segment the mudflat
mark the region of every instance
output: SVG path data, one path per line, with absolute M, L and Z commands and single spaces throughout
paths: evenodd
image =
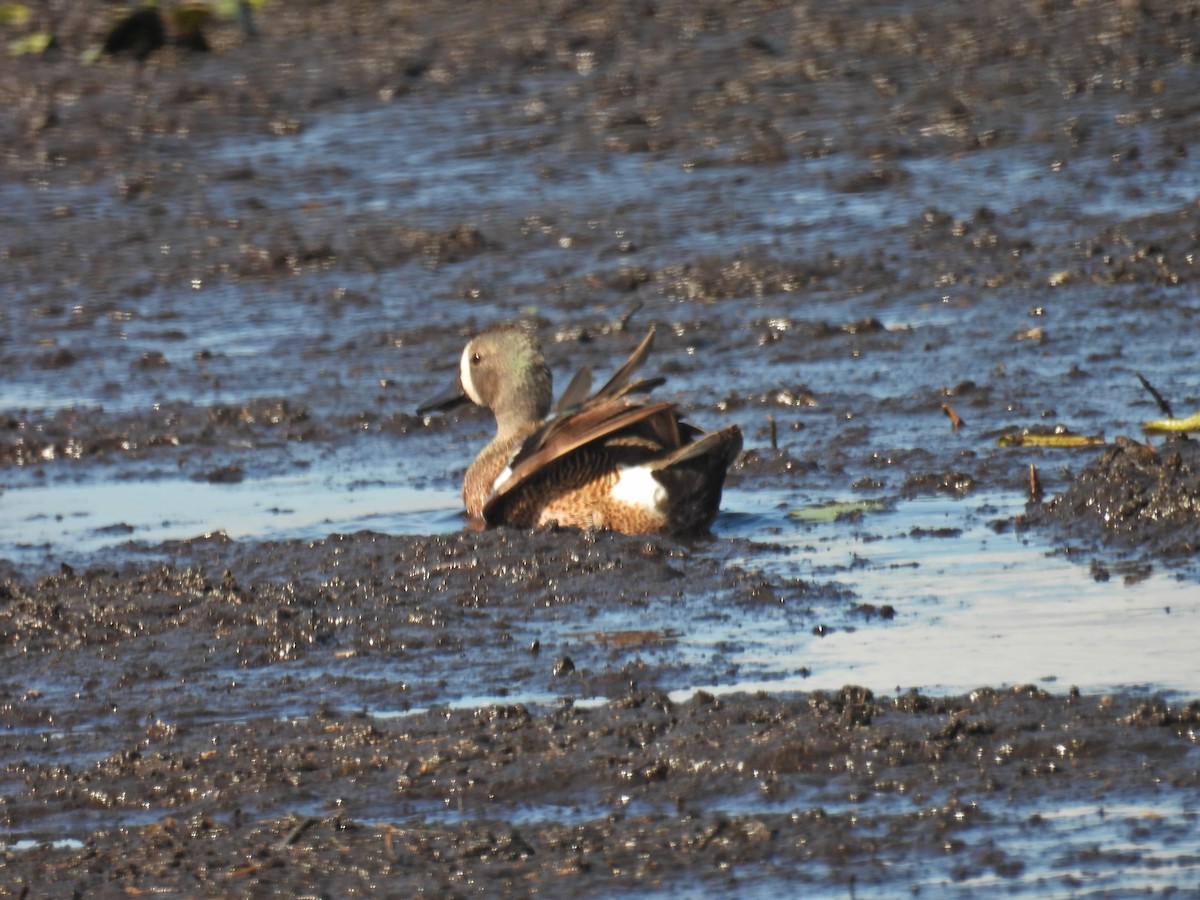
M 1031 546 L 1096 590 L 1117 590 L 1112 665 L 1167 653 L 1169 638 L 1195 631 L 1200 461 L 1189 438 L 1147 437 L 1140 424 L 1165 414 L 1139 375 L 1182 416 L 1194 413 L 1200 114 L 1195 95 L 1197 11 L 1187 3 L 711 4 L 706 3 L 267 3 L 252 29 L 218 16 L 204 25 L 206 52 L 171 41 L 147 54 L 92 55 L 116 21 L 110 3 L 44 4 L 0 23 L 0 272 L 0 713 L 3 771 L 0 887 L 16 896 L 692 895 L 767 897 L 798 885 L 810 896 L 1102 896 L 1194 890 L 1199 684 L 1175 677 L 1071 681 L 1071 661 L 1097 655 L 1070 630 L 1076 582 L 1054 582 L 1035 614 L 1066 637 L 1038 661 L 1015 657 L 995 684 L 991 656 L 941 624 L 952 614 L 900 579 L 949 565 L 950 550 L 986 530 L 971 559 Z M 452 375 L 465 335 L 508 317 L 534 321 L 561 382 L 582 364 L 609 372 L 654 323 L 660 389 L 706 429 L 738 422 L 748 437 L 711 538 L 685 541 L 560 530 L 462 530 L 456 498 L 461 472 L 490 429 L 478 412 L 419 418 L 413 410 Z M 952 681 L 911 668 L 904 682 L 804 689 L 821 676 L 816 648 L 856 634 L 908 640 L 926 624 L 964 659 Z M 1096 438 L 1073 448 L 1001 440 L 1023 434 Z M 894 524 L 932 503 L 949 511 L 932 526 Z M 997 608 L 1033 589 L 1008 587 L 997 565 Z M 54 39 L 40 54 L 14 42 L 41 32 Z M 213 508 L 240 497 L 237 517 Z

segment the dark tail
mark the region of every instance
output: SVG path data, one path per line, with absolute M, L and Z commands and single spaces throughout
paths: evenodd
M 653 464 L 654 476 L 666 489 L 670 498 L 668 515 L 670 532 L 678 535 L 701 534 L 707 531 L 717 514 L 720 505 L 726 473 L 743 448 L 743 438 L 739 427 L 734 425 L 705 436 L 674 451 Z

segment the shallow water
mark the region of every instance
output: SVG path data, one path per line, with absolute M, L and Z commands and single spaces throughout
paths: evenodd
M 681 627 L 673 604 L 636 610 L 614 608 L 588 618 L 586 634 L 645 630 L 672 633 L 672 651 L 702 670 L 718 655 L 736 676 L 675 688 L 678 701 L 700 687 L 712 692 L 821 690 L 854 683 L 881 692 L 963 693 L 984 685 L 1002 687 L 1034 682 L 1050 690 L 1165 692 L 1189 697 L 1200 690 L 1192 638 L 1200 624 L 1200 593 L 1190 581 L 1130 563 L 1099 581 L 1089 567 L 1063 557 L 1042 536 L 1011 527 L 1025 500 L 1011 495 L 916 499 L 864 514 L 859 520 L 806 523 L 789 514 L 805 509 L 793 496 L 733 489 L 727 492 L 724 512 L 714 528 L 720 538 L 749 540 L 753 556 L 731 556 L 729 563 L 779 579 L 832 581 L 853 592 L 856 603 L 895 610 L 886 620 L 877 613 L 854 617 L 843 600 L 804 609 L 803 620 L 791 610 L 746 610 L 736 616 L 704 617 Z M 45 569 L 118 554 L 153 559 L 156 544 L 221 534 L 239 542 L 317 539 L 364 530 L 396 534 L 450 533 L 462 527 L 457 491 L 410 488 L 391 465 L 346 467 L 336 453 L 328 466 L 311 466 L 302 474 L 225 485 L 173 480 L 50 485 L 9 491 L 5 499 L 17 527 L 4 533 L 0 554 Z M 455 706 L 505 702 L 546 702 L 548 696 L 481 695 L 451 684 L 445 686 Z M 568 620 L 557 624 L 565 641 L 579 625 Z
M 200 480 L 158 479 L 48 483 L 8 490 L 4 502 L 12 524 L 0 536 L 0 555 L 42 568 L 126 549 L 131 542 L 150 548 L 165 541 L 179 541 L 220 533 L 239 541 L 322 538 L 332 533 L 368 529 L 401 534 L 443 533 L 461 526 L 461 500 L 458 491 L 416 488 L 398 478 L 395 464 L 375 467 L 369 461 L 345 459 L 352 454 L 341 453 L 319 466 L 306 466 L 302 473 L 220 484 Z
M 1000 871 L 971 871 L 952 862 L 916 865 L 902 857 L 887 859 L 890 882 L 880 885 L 842 876 L 843 883 L 835 887 L 805 885 L 805 897 L 834 898 L 854 897 L 893 898 L 900 883 L 906 893 L 922 896 L 984 897 L 1001 896 L 1028 898 L 1095 896 L 1121 896 L 1132 890 L 1172 893 L 1192 891 L 1200 864 L 1190 840 L 1200 814 L 1195 804 L 1172 801 L 1121 806 L 1079 805 L 1054 810 L 1012 807 L 1000 815 L 981 816 L 979 825 L 970 824 L 974 816 L 965 816 L 967 824 L 947 844 L 946 855 L 953 860 L 953 842 L 977 840 L 976 829 L 1005 850 L 993 858 Z M 760 885 L 741 884 L 738 895 L 763 899 L 779 895 L 780 883 L 769 880 Z M 674 891 L 651 896 L 679 896 Z
M 933 498 L 898 503 L 894 510 L 868 515 L 858 525 L 777 526 L 782 534 L 754 536 L 785 551 L 779 558 L 757 554 L 753 562 L 789 577 L 829 576 L 852 588 L 860 602 L 895 608 L 895 618 L 842 627 L 833 623 L 819 641 L 784 634 L 762 635 L 763 646 L 745 660 L 766 669 L 810 669 L 809 674 L 721 686 L 737 690 L 831 689 L 852 682 L 885 693 L 915 688 L 924 692 L 961 693 L 982 686 L 1033 682 L 1055 692 L 1074 687 L 1089 693 L 1130 690 L 1176 692 L 1189 697 L 1199 688 L 1191 636 L 1200 625 L 1200 591 L 1189 581 L 1135 567 L 1099 582 L 1087 567 L 1057 555 L 1042 537 L 1008 526 L 1024 507 L 1024 499 L 1002 495 L 964 499 Z

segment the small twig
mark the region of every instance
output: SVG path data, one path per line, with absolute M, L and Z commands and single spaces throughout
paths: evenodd
M 1035 465 L 1030 462 L 1029 469 L 1029 480 L 1028 487 L 1030 499 L 1037 500 L 1042 497 L 1043 491 Z
M 1148 382 L 1146 378 L 1139 373 L 1135 373 L 1142 385 L 1152 396 L 1160 409 L 1167 418 L 1174 418 L 1174 415 L 1169 404 L 1155 387 Z
M 307 817 L 296 825 L 283 840 L 281 846 L 286 847 L 293 846 L 307 830 L 320 821 L 317 817 Z
M 957 430 L 966 424 L 951 407 L 944 402 L 941 406 L 944 413 L 950 418 L 952 430 Z
M 622 314 L 617 323 L 617 331 L 622 332 L 626 330 L 630 320 L 644 305 L 643 301 L 637 300 Z
M 252 40 L 258 36 L 258 30 L 253 15 L 253 11 L 249 4 L 248 0 L 239 0 L 237 14 L 237 18 L 240 25 L 246 38 Z
M 777 427 L 775 418 L 772 414 L 768 414 L 767 417 L 769 428 L 770 445 L 772 450 L 773 451 L 777 450 Z
M 399 834 L 400 830 L 394 826 L 389 824 L 384 824 L 381 829 L 383 836 L 386 859 L 395 860 L 397 856 L 393 836 Z

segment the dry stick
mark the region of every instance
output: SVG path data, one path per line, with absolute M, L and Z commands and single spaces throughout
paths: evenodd
M 1143 386 L 1152 396 L 1160 409 L 1167 418 L 1175 418 L 1171 409 L 1170 405 L 1163 397 L 1158 390 L 1148 382 L 1146 378 L 1139 373 L 1135 373 L 1137 377 Z
M 294 845 L 307 829 L 321 821 L 317 818 L 313 817 L 307 817 L 297 824 L 281 842 L 281 847 L 288 847 Z
M 957 430 L 966 424 L 948 404 L 944 403 L 941 406 L 943 411 L 950 419 L 952 430 Z

